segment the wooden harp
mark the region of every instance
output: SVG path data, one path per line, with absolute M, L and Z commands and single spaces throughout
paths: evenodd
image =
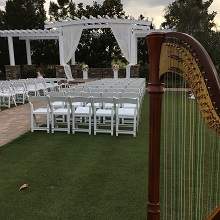
M 147 36 L 147 40 L 149 60 L 149 82 L 148 87 L 150 112 L 149 113 L 149 169 L 148 192 L 148 220 L 187 220 L 220 219 L 220 176 L 220 143 L 219 139 L 220 129 L 220 83 L 216 69 L 209 55 L 200 43 L 192 37 L 183 33 L 174 32 L 164 33 L 156 32 Z M 190 93 L 193 98 L 189 97 Z

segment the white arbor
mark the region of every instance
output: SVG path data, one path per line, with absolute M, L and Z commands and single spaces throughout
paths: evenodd
M 79 43 L 83 30 L 88 29 L 95 29 L 110 28 L 120 48 L 123 55 L 129 64 L 127 67 L 126 76 L 130 78 L 130 66 L 137 64 L 137 41 L 138 37 L 146 37 L 147 34 L 151 32 L 152 22 L 147 20 L 141 20 L 117 18 L 118 17 L 111 18 L 107 16 L 103 17 L 99 16 L 95 18 L 91 16 L 87 18 L 83 16 L 81 19 L 76 17 L 73 19 L 68 19 L 56 22 L 51 22 L 46 24 L 44 30 L 6 30 L 0 31 L 0 37 L 8 37 L 8 44 L 10 61 L 10 65 L 15 65 L 14 51 L 13 42 L 13 37 L 19 37 L 20 40 L 26 40 L 27 64 L 32 65 L 31 56 L 31 51 L 30 40 L 42 40 L 53 39 L 59 41 L 59 47 L 60 65 L 65 65 L 71 60 L 71 64 L 75 64 L 75 52 Z
M 61 34 L 59 30 L 52 30 L 54 29 L 48 30 L 40 30 L 42 29 L 35 30 L 31 29 L 33 30 L 26 29 L 28 30 L 1 30 L 0 33 L 0 37 L 7 37 L 8 39 L 9 56 L 10 60 L 10 65 L 13 66 L 15 65 L 14 48 L 13 43 L 13 39 L 14 37 L 18 37 L 21 40 L 25 40 L 26 44 L 27 62 L 28 65 L 32 65 L 31 56 L 31 47 L 30 42 L 33 40 L 52 40 L 50 39 L 58 40 Z
M 65 64 L 72 60 L 72 64 L 75 64 L 75 52 L 79 43 L 81 35 L 83 30 L 88 29 L 97 29 L 110 28 L 120 48 L 123 55 L 129 64 L 127 67 L 127 77 L 130 77 L 130 66 L 137 64 L 137 38 L 143 36 L 143 33 L 145 33 L 145 37 L 151 30 L 152 22 L 145 20 L 126 19 L 114 17 L 115 18 L 111 18 L 107 16 L 103 17 L 99 16 L 95 18 L 91 16 L 89 18 L 83 17 L 80 20 L 79 18 L 63 20 L 58 22 L 52 22 L 45 25 L 45 28 L 48 29 L 55 28 L 61 30 L 62 36 L 60 39 L 60 47 L 61 58 L 61 65 Z

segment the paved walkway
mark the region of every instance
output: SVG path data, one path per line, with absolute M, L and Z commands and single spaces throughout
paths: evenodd
M 13 140 L 30 130 L 30 118 L 29 113 L 30 115 L 30 109 L 29 104 L 24 104 L 26 105 L 22 105 L 13 108 L 0 111 L 0 146 L 1 146 Z

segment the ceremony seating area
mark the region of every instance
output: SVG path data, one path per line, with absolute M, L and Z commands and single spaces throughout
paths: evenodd
M 60 89 L 61 85 L 57 83 L 62 79 L 52 78 L 32 79 L 34 78 L 30 79 L 24 79 L 5 81 L 0 81 L 0 107 L 5 107 L 10 108 L 12 104 L 16 106 L 18 104 L 24 104 L 27 99 L 28 95 L 32 95 L 36 96 L 44 94 L 51 91 L 57 91 Z
M 29 97 L 31 108 L 31 131 L 42 130 L 49 132 L 64 131 L 68 133 L 85 132 L 96 135 L 98 133 L 107 133 L 118 136 L 120 134 L 131 134 L 135 137 L 138 130 L 139 121 L 143 99 L 145 92 L 145 79 L 104 79 L 85 83 L 68 88 L 60 88 L 59 91 L 51 91 L 45 96 L 31 96 Z M 43 117 L 45 120 L 41 121 Z M 35 105 L 37 102 L 37 108 Z

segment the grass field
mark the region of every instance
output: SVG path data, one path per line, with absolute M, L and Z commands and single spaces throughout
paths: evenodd
M 148 127 L 147 98 L 145 98 L 139 132 L 137 138 L 126 136 L 113 137 L 106 135 L 89 136 L 88 134 L 82 134 L 68 135 L 64 133 L 47 134 L 43 132 L 28 133 L 0 149 L 0 219 L 31 220 L 69 219 L 80 220 L 146 220 L 147 193 L 148 141 Z M 174 132 L 175 139 L 172 143 L 168 138 L 162 135 L 161 164 L 161 185 L 162 219 L 187 220 L 191 219 L 195 220 L 200 219 L 200 215 L 188 214 L 197 206 L 197 212 L 206 213 L 199 209 L 210 200 L 203 198 L 209 193 L 216 200 L 205 210 L 211 209 L 218 200 L 219 191 L 216 192 L 217 188 L 209 189 L 204 187 L 211 185 L 205 181 L 200 188 L 198 173 L 205 179 L 204 172 L 200 171 L 200 165 L 208 154 L 204 153 L 198 161 L 201 148 L 196 147 L 192 154 L 189 153 L 190 143 L 182 145 L 184 139 L 188 139 L 189 133 L 182 134 L 174 131 L 178 129 L 182 123 L 181 121 L 174 126 L 174 118 L 180 116 L 183 120 L 183 115 L 173 114 L 172 107 L 164 110 L 168 115 L 168 126 L 163 126 L 163 130 L 168 137 Z M 176 111 L 181 108 L 181 97 L 167 96 L 166 101 L 168 105 L 175 99 L 179 103 Z M 207 167 L 213 167 L 205 173 L 211 173 L 219 169 L 215 162 Z M 30 188 L 19 193 L 19 186 L 24 183 L 28 183 Z M 219 150 L 210 154 L 217 162 Z M 196 199 L 194 195 L 204 189 L 203 196 Z M 182 172 L 184 161 L 190 161 L 184 168 L 190 172 Z M 198 116 L 187 114 L 187 121 Z M 185 199 L 182 203 L 179 198 L 183 198 L 183 188 L 186 192 Z M 193 173 L 190 171 L 191 163 L 195 165 Z M 204 200 L 198 207 L 195 202 L 199 200 Z M 179 211 L 184 205 L 180 203 L 186 204 L 179 215 Z M 195 181 L 188 177 L 195 176 Z M 190 131 L 188 127 L 184 127 L 186 131 Z M 183 156 L 185 160 L 179 160 Z M 188 205 L 189 200 L 192 206 Z

